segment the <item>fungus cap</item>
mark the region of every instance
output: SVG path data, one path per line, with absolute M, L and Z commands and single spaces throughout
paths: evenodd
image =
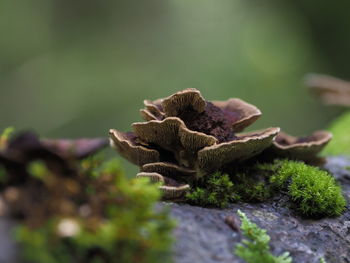
M 132 124 L 135 133 L 139 139 L 148 143 L 155 144 L 167 150 L 172 151 L 177 151 L 180 149 L 185 149 L 191 151 L 197 151 L 207 146 L 214 145 L 217 141 L 215 137 L 199 132 L 188 129 L 182 120 L 176 117 L 168 117 L 163 120 L 153 120 L 146 122 L 139 122 Z
M 136 143 L 134 139 L 136 136 L 132 133 L 124 133 L 114 129 L 111 129 L 109 133 L 110 135 L 110 142 L 112 147 L 117 149 L 118 152 L 125 158 L 131 162 L 137 165 L 142 166 L 143 164 L 157 162 L 161 159 L 158 150 L 150 149 Z
M 189 88 L 191 89 L 186 89 L 176 93 L 164 99 L 163 99 L 161 104 L 165 114 L 169 117 L 172 116 L 178 116 L 182 112 L 187 109 L 190 108 L 195 111 L 199 113 L 203 112 L 205 110 L 206 102 L 202 96 L 201 95 L 200 91 L 196 90 L 197 89 Z
M 183 123 L 183 125 L 179 127 L 179 133 L 180 141 L 183 147 L 187 150 L 192 152 L 196 152 L 201 149 L 205 147 L 213 145 L 219 141 L 213 136 L 209 135 L 208 135 L 204 133 L 195 131 L 188 129 Z
M 196 172 L 195 170 L 183 167 L 172 163 L 162 162 L 155 162 L 157 163 L 152 163 L 146 164 L 141 167 L 141 171 L 143 172 L 152 173 L 158 173 L 171 178 L 176 178 L 178 177 L 186 179 L 186 178 L 195 176 Z
M 338 105 L 350 107 L 350 82 L 339 79 L 331 76 L 316 74 L 310 74 L 306 77 L 305 82 L 306 84 L 314 94 L 320 98 L 325 104 L 330 105 Z
M 158 99 L 153 101 L 149 100 L 144 100 L 143 102 L 146 108 L 152 113 L 156 115 L 164 115 L 163 109 L 161 104 L 163 99 Z
M 140 112 L 141 117 L 145 120 L 147 121 L 156 120 L 161 120 L 157 117 L 147 109 L 141 109 Z
M 325 131 L 315 131 L 312 135 L 305 137 L 295 137 L 281 131 L 277 136 L 272 146 L 272 149 L 274 153 L 280 156 L 287 157 L 294 159 L 310 159 L 316 156 L 329 142 L 332 138 L 332 133 Z
M 262 114 L 260 110 L 255 106 L 237 98 L 232 98 L 225 101 L 212 101 L 213 104 L 218 107 L 227 115 L 228 119 L 232 119 L 232 127 L 234 132 L 239 132 L 241 131 L 256 121 Z
M 133 129 L 138 138 L 143 141 L 148 143 L 155 144 L 167 150 L 174 151 L 180 146 L 179 129 L 180 125 L 181 126 L 185 124 L 178 118 L 174 117 L 170 117 L 160 121 L 158 120 L 153 120 L 146 122 L 137 122 L 132 124 Z
M 213 146 L 206 147 L 198 152 L 198 166 L 201 171 L 208 172 L 212 172 L 225 165 L 232 162 L 240 162 L 255 156 L 259 154 L 271 145 L 274 139 L 280 130 L 280 128 L 269 128 L 267 129 L 253 132 L 240 135 L 237 139 L 231 141 L 213 145 Z
M 151 182 L 156 183 L 160 182 L 160 183 L 164 184 L 165 182 L 165 181 L 164 177 L 160 174 L 156 172 L 141 172 L 136 175 L 137 178 L 149 178 Z
M 156 118 L 154 119 L 161 120 L 165 118 L 165 115 L 162 108 L 161 103 L 162 99 L 159 99 L 154 101 L 148 100 L 144 100 L 144 102 L 143 102 L 146 108 L 143 110 L 148 112 L 146 113 L 150 115 L 151 115 Z
M 162 194 L 162 198 L 165 199 L 175 199 L 183 197 L 187 193 L 190 188 L 191 187 L 187 184 L 182 184 L 173 179 L 167 177 L 155 172 L 142 172 L 137 174 L 137 178 L 147 177 L 150 178 L 151 182 L 161 182 L 162 184 L 159 188 Z
M 108 138 L 92 138 L 90 139 L 86 138 L 84 139 L 48 139 L 40 140 L 44 145 L 52 149 L 56 152 L 63 156 L 68 156 L 66 157 L 72 156 L 78 159 L 82 159 L 96 152 L 104 147 L 108 145 Z

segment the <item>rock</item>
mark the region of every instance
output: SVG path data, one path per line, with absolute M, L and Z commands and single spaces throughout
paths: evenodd
M 15 224 L 11 221 L 5 218 L 0 217 L 0 263 L 14 263 L 18 262 L 17 251 L 18 250 L 16 245 L 14 241 L 13 241 L 11 237 Z
M 245 262 L 234 255 L 234 247 L 242 238 L 241 234 L 224 222 L 228 216 L 235 216 L 238 209 L 244 212 L 250 219 L 261 227 L 267 230 L 271 238 L 271 250 L 274 255 L 279 255 L 285 251 L 289 252 L 293 258 L 293 262 L 300 263 L 319 263 L 319 258 L 324 257 L 328 263 L 350 263 L 350 257 L 350 170 L 345 169 L 350 166 L 350 157 L 329 157 L 324 168 L 332 172 L 341 184 L 348 203 L 345 213 L 341 216 L 336 218 L 324 218 L 319 220 L 302 218 L 288 207 L 290 204 L 287 197 L 279 196 L 268 202 L 257 204 L 249 204 L 245 203 L 233 204 L 227 209 L 214 209 L 191 206 L 186 204 L 162 203 L 161 206 L 169 206 L 173 217 L 177 220 L 178 224 L 174 232 L 175 237 L 174 258 L 175 263 L 191 263 L 195 262 L 206 263 L 222 263 Z

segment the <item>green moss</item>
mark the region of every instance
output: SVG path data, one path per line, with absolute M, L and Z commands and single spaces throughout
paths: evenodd
M 330 155 L 339 155 L 344 154 L 349 155 L 350 153 L 350 138 L 349 134 L 350 126 L 350 112 L 346 112 L 334 121 L 331 125 L 329 129 L 333 134 L 333 139 L 325 149 L 323 154 Z
M 239 198 L 235 192 L 234 185 L 227 174 L 222 174 L 218 172 L 208 176 L 204 177 L 199 183 L 191 192 L 186 195 L 186 198 L 188 202 L 195 205 L 206 206 L 220 207 L 221 208 L 226 207 L 230 201 L 236 200 Z
M 75 262 L 98 263 L 144 263 L 171 262 L 170 247 L 172 243 L 171 232 L 175 223 L 170 219 L 167 210 L 154 211 L 154 204 L 161 197 L 157 185 L 150 184 L 147 178 L 129 180 L 125 177 L 119 164 L 115 160 L 101 164 L 96 158 L 83 161 L 81 165 L 86 177 L 90 179 L 88 187 L 95 192 L 93 196 L 84 191 L 79 194 L 79 206 L 91 202 L 97 202 L 97 206 L 91 205 L 95 216 L 87 216 L 79 212 L 70 216 L 55 215 L 44 222 L 41 226 L 33 228 L 26 225 L 22 225 L 16 229 L 16 237 L 23 249 L 23 257 L 26 262 L 47 263 Z M 40 163 L 33 163 L 29 169 L 35 176 L 45 182 L 46 178 L 43 167 Z M 62 224 L 68 224 L 68 230 L 74 228 L 66 233 L 62 232 Z M 108 182 L 108 188 L 104 187 L 104 179 Z M 99 210 L 97 214 L 95 209 Z
M 286 187 L 288 190 L 288 194 L 295 203 L 295 209 L 304 215 L 309 216 L 338 216 L 344 211 L 346 203 L 342 193 L 341 187 L 336 182 L 334 178 L 327 172 L 319 169 L 319 168 L 307 165 L 301 162 L 284 160 L 282 161 L 278 161 L 273 168 L 279 167 L 275 175 L 271 176 L 270 182 L 278 188 Z
M 39 179 L 43 179 L 46 175 L 50 173 L 45 163 L 41 161 L 33 161 L 28 165 L 27 170 L 31 176 L 32 176 Z
M 331 216 L 339 216 L 344 211 L 346 203 L 340 187 L 335 181 L 335 179 L 326 172 L 313 167 L 308 167 L 301 172 L 293 176 L 292 181 L 289 187 L 289 194 L 292 200 L 297 203 L 297 210 L 301 212 L 302 214 L 312 216 L 324 215 Z
M 264 263 L 292 263 L 292 258 L 290 257 L 288 251 L 279 256 L 274 256 L 270 251 L 270 245 L 269 247 L 270 238 L 265 229 L 259 228 L 256 224 L 251 222 L 244 213 L 239 210 L 238 209 L 238 213 L 242 221 L 241 228 L 243 235 L 248 239 L 244 239 L 241 243 L 237 244 L 235 251 L 236 255 L 242 258 L 248 263 L 257 263 L 255 262 Z
M 235 194 L 240 197 L 240 200 L 247 202 L 261 202 L 266 200 L 270 198 L 272 194 L 270 187 L 266 184 L 264 178 L 256 178 L 251 171 L 248 173 L 239 173 L 233 176 L 231 180 L 235 182 L 234 189 Z
M 324 258 L 320 258 L 320 261 L 318 262 L 323 263 L 327 263 L 325 259 Z
M 286 160 L 275 160 L 270 166 L 271 172 L 273 173 L 269 180 L 275 189 L 281 189 L 286 188 L 288 184 L 287 183 L 293 175 L 297 172 L 297 173 L 302 172 L 302 168 L 300 169 L 297 168 L 299 163 L 294 161 Z
M 338 216 L 344 211 L 346 202 L 342 194 L 341 188 L 329 173 L 316 167 L 307 165 L 301 162 L 286 160 L 276 160 L 271 163 L 258 163 L 242 169 L 238 170 L 230 177 L 226 174 L 216 173 L 210 176 L 203 178 L 199 185 L 196 186 L 192 192 L 187 195 L 188 202 L 195 205 L 219 207 L 222 208 L 227 206 L 229 202 L 239 201 L 252 202 L 261 202 L 270 198 L 281 190 L 286 191 L 293 203 L 293 208 L 303 215 L 308 216 Z M 245 172 L 240 171 L 245 170 Z

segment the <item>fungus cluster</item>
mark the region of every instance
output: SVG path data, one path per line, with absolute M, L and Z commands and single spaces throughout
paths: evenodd
M 155 182 L 162 182 L 160 187 L 164 199 L 174 199 L 181 198 L 189 189 L 192 183 L 202 177 L 217 171 L 223 171 L 227 167 L 239 164 L 249 159 L 255 158 L 264 152 L 275 155 L 295 159 L 306 159 L 313 158 L 331 139 L 331 134 L 325 131 L 318 131 L 310 136 L 299 138 L 280 132 L 280 128 L 274 127 L 247 133 L 240 133 L 247 127 L 257 120 L 263 114 L 257 107 L 237 98 L 232 98 L 226 101 L 206 101 L 197 89 L 185 89 L 166 98 L 153 101 L 149 100 L 144 101 L 145 108 L 140 110 L 141 115 L 146 122 L 137 122 L 132 124 L 133 132 L 122 132 L 114 129 L 110 129 L 110 138 L 111 144 L 124 158 L 140 167 L 140 172 L 136 177 L 148 177 Z

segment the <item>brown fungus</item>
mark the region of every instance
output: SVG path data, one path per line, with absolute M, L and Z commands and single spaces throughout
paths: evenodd
M 185 180 L 187 179 L 185 178 L 190 178 L 196 175 L 196 171 L 192 169 L 186 168 L 172 163 L 162 162 L 155 162 L 157 163 L 152 163 L 146 164 L 141 167 L 141 171 L 143 172 L 150 173 L 158 173 L 170 178 L 174 177 L 181 178 Z
M 295 137 L 290 135 L 283 132 L 279 133 L 271 148 L 274 153 L 279 156 L 288 158 L 295 159 L 305 160 L 314 158 L 329 142 L 332 138 L 332 134 L 326 131 L 315 131 L 312 135 L 304 137 Z
M 137 174 L 137 177 L 140 178 L 145 177 L 150 178 L 150 181 L 154 182 L 161 183 L 161 186 L 159 188 L 162 193 L 163 200 L 164 199 L 178 199 L 183 198 L 190 188 L 189 184 L 184 184 L 180 183 L 173 179 L 167 177 L 155 172 L 142 172 Z
M 166 98 L 153 101 L 149 100 L 144 101 L 145 109 L 141 110 L 141 114 L 146 121 L 132 124 L 134 133 L 121 133 L 115 130 L 111 130 L 111 138 L 118 152 L 127 159 L 141 167 L 138 177 L 150 177 L 151 181 L 157 181 L 163 184 L 160 188 L 165 199 L 176 199 L 183 195 L 190 187 L 187 183 L 195 185 L 199 178 L 217 171 L 226 171 L 228 167 L 238 165 L 242 162 L 257 156 L 267 149 L 271 149 L 274 141 L 280 130 L 279 128 L 269 128 L 264 130 L 242 134 L 236 134 L 258 119 L 261 115 L 260 110 L 254 106 L 234 97 L 226 101 L 206 101 L 198 90 L 192 89 L 187 89 L 176 93 Z M 317 152 L 316 148 L 321 146 L 312 142 L 313 148 L 307 154 L 313 155 Z
M 226 101 L 213 101 L 212 103 L 223 111 L 227 119 L 232 121 L 231 122 L 232 127 L 235 132 L 240 132 L 253 123 L 262 115 L 261 111 L 253 105 L 243 101 L 242 99 L 232 98 Z
M 171 116 L 177 116 L 182 113 L 182 112 L 190 109 L 191 110 L 200 113 L 204 111 L 206 106 L 206 102 L 198 90 L 194 89 L 186 89 L 184 90 L 176 93 L 172 95 L 167 98 L 163 99 L 161 104 L 165 114 L 170 117 Z
M 113 148 L 115 148 L 124 158 L 133 163 L 140 166 L 144 164 L 149 163 L 156 162 L 160 160 L 159 152 L 156 150 L 147 148 L 141 145 L 136 143 L 136 136 L 132 133 L 125 133 L 118 131 L 112 128 L 109 133 L 110 135 L 110 142 Z
M 44 139 L 40 141 L 46 146 L 58 153 L 62 156 L 70 157 L 71 156 L 77 159 L 82 159 L 95 153 L 95 152 L 108 145 L 108 139 L 104 138 L 95 138 L 89 139 L 86 138 L 82 139 Z
M 230 163 L 235 162 L 240 162 L 256 156 L 262 152 L 269 147 L 280 130 L 279 128 L 268 128 L 268 129 L 245 134 L 240 136 L 236 139 L 229 142 L 222 143 L 207 147 L 204 148 L 198 152 L 198 165 L 199 169 L 206 173 L 213 172 Z
M 161 104 L 162 103 L 162 99 L 157 99 L 159 100 L 152 101 L 148 100 L 144 100 L 144 104 L 147 110 L 152 114 L 158 119 L 163 119 L 165 115 L 164 111 L 163 113 L 163 108 Z
M 0 162 L 4 167 L 9 175 L 10 175 L 8 184 L 21 184 L 27 180 L 28 176 L 27 169 L 29 164 L 34 161 L 41 161 L 45 163 L 49 170 L 62 175 L 68 176 L 75 173 L 74 161 L 82 159 L 92 154 L 108 145 L 108 138 L 78 139 L 73 140 L 63 139 L 41 139 L 35 134 L 31 132 L 22 132 L 12 137 L 7 143 L 0 153 Z
M 144 141 L 148 144 L 154 144 L 159 146 L 167 150 L 172 151 L 176 151 L 179 146 L 180 146 L 179 129 L 184 123 L 178 118 L 174 117 L 170 117 L 161 121 L 155 120 L 150 121 L 146 122 L 141 122 L 133 123 L 132 125 L 134 132 L 140 140 Z
M 204 133 L 195 131 L 188 129 L 185 125 L 181 125 L 179 129 L 179 135 L 181 144 L 187 151 L 196 152 L 201 149 L 205 147 L 213 145 L 219 141 L 213 136 L 209 135 L 208 135 Z
M 235 121 L 232 117 L 225 114 L 224 111 L 210 102 L 207 102 L 206 106 L 204 111 L 199 113 L 191 110 L 183 111 L 178 117 L 183 120 L 188 129 L 196 131 L 210 135 L 216 138 L 220 142 L 230 141 L 235 138 L 234 132 L 232 128 L 232 123 Z M 236 119 L 238 120 L 238 116 Z
M 305 80 L 305 84 L 309 87 L 311 92 L 321 99 L 325 104 L 330 105 L 337 105 L 349 107 L 350 105 L 350 82 L 336 78 L 331 76 L 316 74 L 309 74 Z
M 141 117 L 145 120 L 147 121 L 154 120 L 159 120 L 159 118 L 158 118 L 151 112 L 147 109 L 141 109 L 140 112 Z

